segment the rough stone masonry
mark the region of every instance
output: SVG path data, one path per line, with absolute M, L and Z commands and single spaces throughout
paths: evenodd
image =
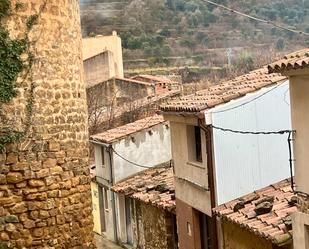
M 46 0 L 46 6 L 42 10 L 37 23 L 29 35 L 30 40 L 34 42 L 36 62 L 32 70 L 32 79 L 36 86 L 34 96 L 35 105 L 32 120 L 31 131 L 23 141 L 7 146 L 5 152 L 0 154 L 0 248 L 93 248 L 90 179 L 88 167 L 88 142 L 86 100 L 85 88 L 82 78 L 82 67 L 79 0 Z M 22 4 L 17 13 L 13 14 L 7 24 L 12 35 L 18 36 L 22 30 L 28 17 L 39 12 L 45 0 L 19 0 Z M 16 125 L 24 121 L 27 92 L 30 80 L 24 82 L 19 79 L 20 87 L 18 96 L 14 100 L 13 104 L 6 106 L 8 115 L 12 115 L 14 121 Z M 13 4 L 17 2 L 12 0 Z

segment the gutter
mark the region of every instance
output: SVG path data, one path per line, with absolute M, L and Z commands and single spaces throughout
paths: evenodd
M 114 174 L 113 169 L 112 152 L 113 154 L 111 147 L 112 149 L 112 145 L 110 144 L 104 143 L 94 139 L 92 139 L 89 141 L 95 144 L 103 146 L 107 148 L 107 151 L 109 155 L 110 171 L 110 178 L 109 182 L 111 185 L 112 187 L 114 184 L 113 176 Z M 114 234 L 115 242 L 118 243 L 118 236 L 117 223 L 116 210 L 115 197 L 115 193 L 110 189 L 111 196 L 112 200 L 112 210 L 113 216 L 114 230 Z
M 216 207 L 215 183 L 215 181 L 213 155 L 213 129 L 209 126 L 204 125 L 205 118 L 204 117 L 204 113 L 200 113 L 197 115 L 198 119 L 198 125 L 206 134 L 205 136 L 206 140 L 207 160 L 208 182 L 210 191 L 211 203 L 211 207 L 212 209 Z M 217 219 L 215 215 L 212 215 L 211 220 L 212 231 L 211 235 L 214 249 L 218 249 L 218 234 L 217 223 Z

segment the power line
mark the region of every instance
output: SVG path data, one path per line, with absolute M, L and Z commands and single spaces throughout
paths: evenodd
M 214 114 L 219 113 L 223 113 L 228 111 L 233 110 L 246 105 L 254 101 L 259 99 L 264 96 L 283 85 L 284 84 L 276 84 L 278 85 L 274 87 L 260 95 L 246 102 L 230 108 L 219 111 L 215 111 L 211 112 L 213 111 L 210 112 Z
M 307 36 L 309 36 L 309 33 L 303 32 L 305 31 L 296 30 L 289 28 L 283 26 L 275 23 L 271 21 L 263 19 L 249 15 L 222 5 L 209 0 L 202 0 L 202 1 L 216 6 L 220 8 L 231 12 L 236 14 L 247 18 L 253 20 L 266 24 L 270 25 L 283 30 L 295 33 L 300 34 Z
M 115 151 L 113 147 L 110 147 L 113 152 L 119 157 L 125 161 L 133 165 L 143 168 L 148 169 L 152 167 L 148 166 L 147 166 L 136 163 L 131 161 L 127 159 L 121 155 L 116 151 Z
M 235 130 L 228 128 L 216 127 L 218 126 L 211 125 L 211 127 L 217 130 L 221 130 L 221 131 L 233 133 L 245 135 L 277 135 L 290 134 L 296 131 L 292 130 L 288 130 L 270 131 L 247 131 Z
M 293 134 L 297 131 L 293 130 L 289 130 L 269 131 L 245 131 L 235 130 L 227 128 L 218 127 L 213 125 L 211 125 L 212 128 L 218 130 L 224 131 L 225 132 L 229 132 L 237 134 L 248 135 L 281 135 L 288 134 L 287 143 L 288 141 L 289 159 L 289 165 L 291 180 L 291 187 L 293 191 L 294 192 L 295 192 L 293 176 L 293 163 L 294 161 L 292 157 L 292 143 L 293 139 L 292 138 Z

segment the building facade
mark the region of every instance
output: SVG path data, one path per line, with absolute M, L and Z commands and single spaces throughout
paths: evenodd
M 119 243 L 128 244 L 135 248 L 152 249 L 177 249 L 178 247 L 175 208 L 176 210 L 173 170 L 171 166 L 171 161 L 170 161 L 150 169 L 142 171 L 120 182 L 113 186 L 112 190 L 118 194 L 119 199 L 125 199 L 125 205 L 121 211 L 123 214 L 119 222 L 119 230 L 124 240 Z
M 92 57 L 96 56 L 104 52 L 105 51 L 109 51 L 111 54 L 113 63 L 112 64 L 114 72 L 116 77 L 119 77 L 124 78 L 123 64 L 122 47 L 121 38 L 118 36 L 116 31 L 113 31 L 112 35 L 108 36 L 100 36 L 84 38 L 82 42 L 83 46 L 83 61 L 87 60 Z
M 221 84 L 185 97 L 172 101 L 160 107 L 165 117 L 171 124 L 172 152 L 175 168 L 175 182 L 177 209 L 177 218 L 180 248 L 217 248 L 222 245 L 221 231 L 216 218 L 212 216 L 212 209 L 216 206 L 290 176 L 287 137 L 280 136 L 276 137 L 241 136 L 225 130 L 248 131 L 263 131 L 289 129 L 291 128 L 288 93 L 288 84 L 285 77 L 276 74 L 268 75 L 267 69 L 263 68 Z M 268 160 L 270 154 L 276 154 L 274 161 Z
M 95 149 L 95 181 L 98 185 L 99 193 L 98 192 L 100 211 L 101 233 L 107 236 L 110 240 L 119 241 L 130 241 L 120 230 L 119 223 L 123 214 L 120 212 L 126 205 L 125 199 L 121 198 L 110 190 L 114 184 L 146 168 L 150 168 L 171 160 L 170 129 L 169 124 L 165 122 L 162 116 L 155 115 L 151 117 L 144 119 L 91 136 L 91 141 L 94 145 Z

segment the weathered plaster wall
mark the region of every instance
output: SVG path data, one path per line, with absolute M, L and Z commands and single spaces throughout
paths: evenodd
M 129 82 L 124 80 L 118 79 L 113 78 L 108 80 L 95 85 L 87 88 L 87 96 L 89 104 L 95 104 L 99 107 L 104 107 L 118 106 L 126 104 L 128 105 L 134 101 L 140 99 L 150 96 L 155 94 L 154 88 L 150 85 L 146 85 Z
M 113 144 L 113 149 L 123 157 L 132 162 L 145 166 L 152 167 L 166 162 L 171 160 L 171 151 L 170 132 L 170 128 L 164 124 L 160 124 L 137 133 L 129 137 L 129 136 L 118 141 Z M 118 156 L 114 154 L 113 157 L 114 169 L 114 179 L 115 183 L 125 178 L 145 169 L 134 165 L 124 160 Z M 148 131 L 152 131 L 151 135 Z M 132 141 L 131 137 L 135 138 Z
M 309 153 L 308 155 L 309 141 L 309 132 L 308 128 L 309 120 L 309 114 L 308 110 L 309 102 L 308 94 L 309 90 L 309 72 L 305 75 L 292 76 L 290 79 L 291 108 L 292 114 L 292 125 L 294 130 L 296 130 L 295 136 L 294 147 L 295 169 L 295 175 L 297 190 L 302 192 L 309 193 L 309 189 L 308 178 L 309 174 L 308 167 Z
M 175 241 L 175 236 L 173 230 L 173 225 L 172 214 L 165 211 L 157 208 L 153 206 L 144 204 L 144 203 L 136 201 L 135 204 L 135 214 L 131 217 L 135 217 L 133 229 L 134 233 L 134 247 L 142 249 L 173 249 L 177 248 Z
M 98 185 L 96 182 L 92 181 L 91 183 L 92 199 L 92 211 L 94 222 L 94 227 L 93 231 L 99 234 L 101 234 L 101 222 L 100 211 L 99 196 L 99 192 Z
M 209 191 L 205 191 L 208 187 L 207 160 L 205 132 L 201 131 L 202 151 L 203 162 L 202 163 L 190 161 L 188 155 L 191 148 L 188 142 L 188 135 L 187 125 L 193 125 L 197 126 L 197 118 L 190 118 L 170 116 L 165 116 L 166 119 L 170 120 L 171 125 L 172 157 L 174 162 L 175 176 L 176 197 L 186 203 L 206 214 L 211 216 L 211 204 Z M 204 189 L 200 188 L 199 186 L 206 188 Z
M 23 5 L 8 23 L 13 35 L 18 33 L 25 24 L 28 16 L 39 12 L 40 7 L 46 2 L 46 6 L 39 17 L 38 23 L 30 33 L 30 39 L 36 42 L 34 51 L 37 61 L 31 71 L 36 86 L 34 96 L 35 103 L 31 131 L 23 141 L 6 147 L 5 151 L 0 157 L 0 247 L 5 249 L 5 244 L 10 248 L 93 248 L 92 241 L 92 230 L 93 226 L 89 171 L 88 164 L 88 140 L 86 99 L 85 88 L 82 77 L 81 41 L 79 4 L 77 0 L 19 0 Z M 12 105 L 7 107 L 7 113 L 18 123 L 23 121 L 26 102 L 27 90 L 30 84 L 27 80 L 21 84 L 20 90 Z
M 179 239 L 179 249 L 201 249 L 201 238 L 200 233 L 199 216 L 197 211 L 195 210 L 190 206 L 184 202 L 178 199 L 176 199 L 176 203 L 177 209 L 176 208 L 177 216 L 177 227 Z
M 244 229 L 243 229 L 236 225 L 229 222 L 222 222 L 222 230 L 223 236 L 222 234 L 223 242 L 223 249 L 274 249 L 278 249 L 279 247 L 277 247 L 267 240 L 259 237 L 252 233 Z M 280 247 L 282 249 L 293 249 L 292 245 L 289 245 L 284 247 Z
M 83 60 L 87 59 L 104 51 L 104 50 L 108 50 L 112 52 L 114 60 L 115 68 L 115 72 L 117 77 L 124 77 L 123 66 L 122 46 L 121 42 L 121 38 L 115 33 L 112 34 L 114 35 L 106 36 L 100 36 L 89 38 L 84 38 L 83 41 Z
M 115 73 L 115 67 L 113 59 L 113 55 L 110 51 L 106 51 L 88 59 L 83 62 L 84 68 L 84 77 L 85 83 L 87 87 L 90 87 L 101 82 L 108 80 L 116 76 Z

